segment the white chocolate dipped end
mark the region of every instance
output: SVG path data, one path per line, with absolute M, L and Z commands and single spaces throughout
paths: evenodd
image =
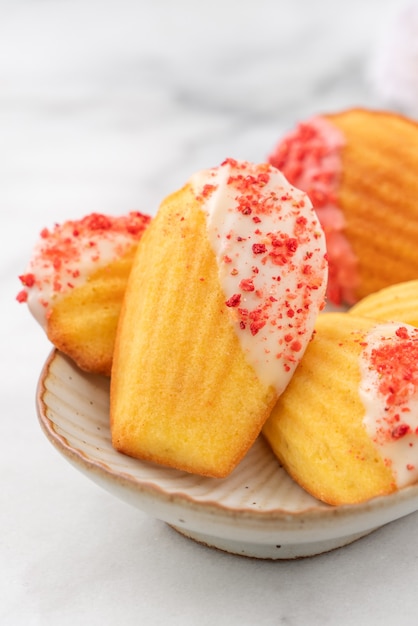
M 32 257 L 25 273 L 19 277 L 23 287 L 17 298 L 21 302 L 26 302 L 32 315 L 46 331 L 48 318 L 53 304 L 68 292 L 83 284 L 90 275 L 126 254 L 139 239 L 151 218 L 138 212 L 131 212 L 125 216 L 111 217 L 96 213 L 91 214 L 79 220 L 70 220 L 60 224 L 56 224 L 52 230 L 43 229 L 33 251 Z
M 243 351 L 263 384 L 274 387 L 278 395 L 284 390 L 303 354 L 312 334 L 317 314 L 323 308 L 327 279 L 326 247 L 324 234 L 307 195 L 291 186 L 281 172 L 269 164 L 258 165 L 227 159 L 220 167 L 197 173 L 189 180 L 194 192 L 202 202 L 202 210 L 206 213 L 208 236 L 217 260 L 221 288 Z
M 388 322 L 376 326 L 366 335 L 360 359 L 361 379 L 359 393 L 365 408 L 364 425 L 368 434 L 379 451 L 385 463 L 393 473 L 397 488 L 403 487 L 418 481 L 418 329 L 412 326 L 395 322 Z

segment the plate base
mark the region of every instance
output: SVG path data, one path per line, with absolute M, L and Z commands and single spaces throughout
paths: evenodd
M 418 510 L 418 484 L 357 505 L 336 507 L 327 506 L 305 493 L 278 465 L 266 442 L 260 436 L 239 465 L 230 476 L 219 481 L 176 471 L 121 454 L 113 447 L 109 425 L 109 379 L 84 373 L 68 358 L 53 349 L 43 368 L 37 389 L 37 411 L 42 429 L 52 444 L 70 463 L 96 483 L 120 499 L 175 528 L 178 532 L 195 541 L 231 554 L 268 560 L 295 559 L 317 555 L 348 545 L 377 528 Z
M 279 544 L 275 545 L 243 542 L 211 536 L 206 534 L 192 531 L 169 524 L 172 528 L 182 535 L 208 547 L 215 548 L 231 554 L 260 559 L 271 560 L 289 560 L 310 557 L 318 555 L 346 546 L 371 533 L 377 529 L 372 529 L 344 537 L 323 540 L 310 543 L 284 544 Z

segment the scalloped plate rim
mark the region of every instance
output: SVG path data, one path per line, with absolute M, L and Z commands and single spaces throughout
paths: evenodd
M 257 532 L 266 535 L 276 532 L 301 544 L 309 542 L 313 532 L 319 540 L 341 538 L 341 546 L 347 543 L 343 541 L 351 532 L 353 523 L 358 527 L 356 532 L 361 537 L 384 525 L 414 512 L 418 509 L 418 483 L 387 496 L 380 496 L 360 504 L 331 507 L 320 503 L 299 511 L 292 511 L 279 508 L 265 511 L 228 506 L 215 500 L 198 501 L 183 490 L 168 492 L 158 484 L 158 479 L 140 480 L 125 472 L 117 471 L 104 462 L 88 456 L 83 451 L 72 446 L 63 435 L 55 431 L 55 424 L 48 414 L 48 406 L 44 398 L 48 390 L 45 384 L 55 359 L 62 358 L 71 364 L 83 378 L 91 376 L 83 372 L 57 349 L 53 348 L 44 364 L 39 377 L 36 393 L 36 406 L 39 423 L 46 437 L 64 458 L 89 478 L 124 501 L 137 500 L 133 505 L 153 515 L 153 502 L 157 507 L 184 509 L 200 518 L 214 521 L 214 527 L 224 524 L 230 525 L 232 521 L 240 520 L 244 534 L 252 531 L 254 543 L 263 543 L 263 537 L 258 537 Z M 187 529 L 177 528 L 170 516 L 156 516 L 187 535 Z M 196 539 L 193 535 L 194 531 L 199 531 L 195 523 L 189 527 L 191 538 Z M 137 461 L 151 468 L 153 464 Z M 375 519 L 378 512 L 383 513 L 379 520 Z M 333 526 L 333 531 L 329 532 L 329 525 Z M 121 454 L 114 449 L 115 456 Z M 133 491 L 136 497 L 131 498 Z

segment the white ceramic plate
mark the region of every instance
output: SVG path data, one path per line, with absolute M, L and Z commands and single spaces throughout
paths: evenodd
M 109 425 L 109 380 L 83 373 L 66 357 L 54 349 L 41 372 L 37 394 L 37 406 L 40 423 L 47 437 L 63 456 L 91 479 L 121 499 L 166 522 L 183 534 L 202 543 L 236 554 L 267 559 L 284 559 L 311 556 L 346 545 L 383 525 L 418 509 L 418 484 L 397 493 L 354 506 L 331 507 L 316 500 L 296 485 L 279 465 L 261 436 L 243 461 L 228 478 L 220 480 L 200 477 L 133 459 L 115 451 L 111 444 Z

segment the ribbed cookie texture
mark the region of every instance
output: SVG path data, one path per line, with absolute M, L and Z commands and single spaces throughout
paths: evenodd
M 81 369 L 98 374 L 110 376 L 112 364 L 114 346 L 118 321 L 123 299 L 137 244 L 135 243 L 124 255 L 108 264 L 87 277 L 86 282 L 66 294 L 55 302 L 48 318 L 46 331 L 49 339 L 55 346 L 74 360 Z
M 115 448 L 130 455 L 203 475 L 221 477 L 230 473 L 255 440 L 275 401 L 275 390 L 260 383 L 240 348 L 239 341 L 229 318 L 224 296 L 220 289 L 216 259 L 207 237 L 205 217 L 190 187 L 186 187 L 165 200 L 143 237 L 130 275 L 118 330 L 111 381 L 111 419 L 112 441 Z
M 345 220 L 345 233 L 357 258 L 360 280 L 357 292 L 358 299 L 392 284 L 418 278 L 418 174 L 418 123 L 397 114 L 359 109 L 324 116 L 344 134 L 345 142 L 342 152 L 342 170 L 337 202 L 343 211 Z
M 389 286 L 362 299 L 348 311 L 350 314 L 368 317 L 372 317 L 381 320 L 388 320 L 404 322 L 413 326 L 418 326 L 418 280 L 413 280 Z
M 317 498 L 331 504 L 357 503 L 378 495 L 388 494 L 396 489 L 392 471 L 384 462 L 363 425 L 365 409 L 358 392 L 360 381 L 360 355 L 365 334 L 377 323 L 373 320 L 340 313 L 324 313 L 317 318 L 316 333 L 284 394 L 279 399 L 263 429 L 263 433 L 277 457 L 295 481 Z

